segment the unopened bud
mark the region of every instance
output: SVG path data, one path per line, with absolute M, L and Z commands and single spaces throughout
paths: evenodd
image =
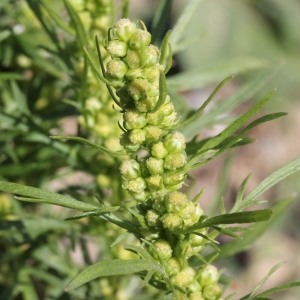
M 129 136 L 129 140 L 134 144 L 142 144 L 146 139 L 146 134 L 145 130 L 141 129 L 134 129 L 130 131 Z
M 174 171 L 178 169 L 183 167 L 186 163 L 186 156 L 183 151 L 182 153 L 176 154 L 171 154 L 167 155 L 164 159 L 164 168 L 171 171 Z
M 107 74 L 112 77 L 118 79 L 122 79 L 126 73 L 127 71 L 127 65 L 122 61 L 117 59 L 113 59 L 109 61 L 107 65 Z
M 167 210 L 170 213 L 177 213 L 179 212 L 186 207 L 189 202 L 188 201 L 186 195 L 180 192 L 176 191 L 172 191 L 165 196 L 165 202 Z
M 155 157 L 159 159 L 161 159 L 165 157 L 168 153 L 162 142 L 158 142 L 158 143 L 153 144 L 151 150 L 151 154 Z
M 155 142 L 159 140 L 162 134 L 162 130 L 158 127 L 150 125 L 148 125 L 144 127 L 144 129 L 146 132 L 146 141 L 149 143 Z
M 195 272 L 193 268 L 189 267 L 187 267 L 183 271 L 179 272 L 176 276 L 175 275 L 172 279 L 173 284 L 182 288 L 184 288 L 188 286 L 193 280 L 195 275 Z
M 135 109 L 129 109 L 125 112 L 124 117 L 124 125 L 127 130 L 136 129 L 140 129 L 144 127 L 147 123 L 146 113 L 142 113 Z
M 179 273 L 181 269 L 181 264 L 179 259 L 175 257 L 172 257 L 167 260 L 165 265 L 166 265 L 167 274 L 170 276 L 173 276 Z
M 156 211 L 152 210 L 148 210 L 145 217 L 146 221 L 149 227 L 150 226 L 155 227 L 160 225 L 160 216 Z
M 162 177 L 159 175 L 154 175 L 146 178 L 147 186 L 150 191 L 155 191 L 161 189 L 162 185 L 161 187 L 162 181 Z
M 137 29 L 132 35 L 129 41 L 129 47 L 133 49 L 141 49 L 141 47 L 144 47 L 149 45 L 151 41 L 151 34 L 148 32 L 141 29 Z
M 222 294 L 221 288 L 216 284 L 214 285 L 208 285 L 204 287 L 203 292 L 203 296 L 205 299 L 216 300 L 220 299 L 220 298 Z
M 113 34 L 118 38 L 126 42 L 130 39 L 133 33 L 137 30 L 136 25 L 136 24 L 132 22 L 128 19 L 123 18 L 116 22 L 113 29 Z
M 121 163 L 120 168 L 120 172 L 122 175 L 124 179 L 130 180 L 135 179 L 141 175 L 140 169 L 140 165 L 139 164 L 136 160 L 131 159 L 129 160 L 125 160 Z
M 126 43 L 122 41 L 117 40 L 113 40 L 107 43 L 106 49 L 112 57 L 117 57 L 122 58 L 120 57 L 125 57 L 127 52 L 128 47 Z
M 150 67 L 156 64 L 158 61 L 160 55 L 160 51 L 157 47 L 153 45 L 149 45 L 146 49 L 145 54 L 146 57 L 145 58 L 144 66 L 142 67 Z
M 217 283 L 219 278 L 219 276 L 218 271 L 216 267 L 212 265 L 207 265 L 205 266 L 199 270 L 197 275 L 197 279 L 201 286 L 213 285 Z
M 153 244 L 153 245 L 156 249 L 157 253 L 151 248 L 149 248 L 149 251 L 155 259 L 159 259 L 159 257 L 162 259 L 167 259 L 171 257 L 172 255 L 172 249 L 170 245 L 167 241 L 162 239 L 157 239 Z
M 153 157 L 151 157 L 146 160 L 146 165 L 149 171 L 152 175 L 161 174 L 163 174 L 164 171 L 163 166 L 163 161 L 162 159 L 158 159 Z
M 176 214 L 171 213 L 167 213 L 163 215 L 161 219 L 162 221 L 163 227 L 168 229 L 171 230 L 178 230 L 183 229 L 184 224 L 182 218 L 181 218 Z
M 186 147 L 184 135 L 181 133 L 177 131 L 176 131 L 172 133 L 171 133 L 166 136 L 164 140 L 164 144 L 169 154 L 170 153 L 181 153 L 185 148 Z
M 131 192 L 137 193 L 141 193 L 145 190 L 147 186 L 145 180 L 143 178 L 139 177 L 138 178 L 128 181 L 126 185 L 125 184 L 126 188 L 127 189 Z

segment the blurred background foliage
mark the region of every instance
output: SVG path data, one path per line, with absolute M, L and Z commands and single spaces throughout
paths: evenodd
M 200 0 L 179 42 L 174 47 L 175 54 L 173 67 L 168 78 L 169 89 L 177 107 L 183 118 L 204 101 L 219 81 L 230 75 L 238 75 L 217 95 L 216 99 L 201 118 L 183 130 L 187 136 L 192 137 L 201 130 L 200 138 L 204 138 L 217 133 L 236 116 L 247 109 L 267 92 L 275 88 L 277 92 L 265 111 L 285 111 L 290 114 L 282 119 L 262 125 L 249 135 L 257 142 L 236 150 L 229 156 L 224 156 L 193 174 L 196 179 L 191 191 L 191 195 L 206 187 L 203 206 L 209 207 L 209 202 L 226 190 L 225 198 L 227 205 L 231 205 L 241 181 L 252 171 L 252 176 L 248 188 L 253 188 L 265 177 L 300 153 L 300 141 L 299 101 L 300 93 L 300 2 L 296 0 L 222 0 Z M 83 56 L 70 21 L 70 17 L 62 1 L 40 1 L 45 4 L 39 19 L 38 2 L 33 0 L 1 0 L 0 8 L 0 179 L 67 193 L 87 202 L 98 201 L 91 196 L 95 193 L 116 202 L 122 197 L 117 178 L 117 159 L 111 158 L 72 142 L 66 143 L 51 140 L 48 133 L 78 135 L 105 143 L 105 138 L 95 134 L 78 122 L 78 116 L 87 114 L 80 105 L 85 101 L 81 93 L 83 80 L 80 66 Z M 43 205 L 35 205 L 18 202 L 6 194 L 0 194 L 0 299 L 99 299 L 99 290 L 109 299 L 127 299 L 139 286 L 139 279 L 121 282 L 117 278 L 111 285 L 105 281 L 93 282 L 74 292 L 65 292 L 64 288 L 81 267 L 99 259 L 115 257 L 108 248 L 113 239 L 114 230 L 96 219 L 87 219 L 82 222 L 63 222 L 70 212 Z M 299 253 L 299 202 L 297 202 L 265 236 L 263 242 L 257 242 L 250 250 L 235 257 L 224 265 L 230 269 L 232 278 L 240 278 L 232 283 L 231 289 L 246 294 L 276 262 L 287 261 L 286 265 L 269 280 L 266 288 L 300 277 L 300 260 L 295 253 Z M 130 18 L 143 20 L 151 27 L 159 1 L 132 1 L 130 3 Z M 265 195 L 271 202 L 292 192 L 300 192 L 298 175 L 294 175 Z M 160 24 L 156 32 L 158 41 L 167 29 L 174 27 L 188 0 L 174 0 L 167 21 Z M 269 67 L 275 67 L 272 77 L 264 82 L 263 88 L 247 92 L 243 88 L 247 82 L 252 82 Z M 298 291 L 292 290 L 275 299 L 298 300 Z M 157 298 L 155 291 L 149 291 L 145 299 Z M 107 181 L 108 175 L 115 179 L 114 183 Z M 117 248 L 118 256 L 127 255 Z M 96 16 L 81 15 L 82 19 Z M 107 238 L 100 238 L 104 231 Z M 241 95 L 234 99 L 236 91 Z M 110 244 L 106 241 L 111 233 Z M 116 12 L 106 11 L 111 16 Z M 113 192 L 108 192 L 108 187 L 113 188 Z M 107 20 L 108 26 L 114 20 Z M 95 31 L 101 34 L 101 27 Z

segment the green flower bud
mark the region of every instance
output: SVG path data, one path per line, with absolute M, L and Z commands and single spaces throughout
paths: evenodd
M 195 274 L 195 273 L 194 269 L 190 267 L 186 267 L 183 271 L 179 272 L 178 274 L 171 278 L 172 281 L 174 285 L 179 286 L 177 287 L 185 288 L 190 284 L 191 284 L 194 278 Z
M 123 18 L 123 19 L 118 20 L 115 24 L 113 28 L 113 34 L 118 38 L 126 42 L 130 39 L 133 33 L 136 32 L 137 28 L 136 29 L 136 24 L 132 22 L 128 19 Z
M 133 49 L 141 49 L 144 45 L 144 47 L 149 45 L 151 41 L 151 34 L 148 32 L 141 29 L 137 29 L 132 35 L 129 41 L 129 47 Z
M 127 90 L 129 95 L 135 100 L 133 101 L 137 101 L 141 99 L 147 98 L 147 93 L 149 89 L 149 84 L 147 80 L 143 79 L 134 79 L 129 85 Z
M 160 70 L 158 65 L 154 65 L 152 66 L 147 68 L 143 68 L 143 73 L 145 77 L 146 77 L 149 82 L 153 82 L 157 81 L 160 75 Z
M 178 230 L 183 229 L 184 225 L 182 218 L 181 218 L 176 214 L 170 213 L 166 213 L 168 214 L 164 214 L 161 219 L 164 228 L 166 228 L 172 230 Z
M 207 299 L 203 298 L 202 293 L 198 291 L 199 292 L 192 292 L 190 295 L 189 293 L 188 300 L 205 300 Z
M 173 113 L 169 115 L 164 117 L 162 123 L 161 121 L 161 126 L 172 126 L 174 124 L 177 117 L 177 113 L 175 112 L 173 112 Z
M 193 247 L 201 246 L 205 244 L 207 240 L 201 236 L 195 234 L 191 234 L 190 237 L 190 242 Z M 203 228 L 203 229 L 198 230 L 196 231 L 204 235 L 207 234 L 207 230 Z
M 122 41 L 117 40 L 113 40 L 109 42 L 108 43 L 106 47 L 105 47 L 106 49 L 112 57 L 125 57 L 127 52 L 128 47 L 126 43 Z
M 142 99 L 135 103 L 136 108 L 141 112 L 148 112 L 154 109 L 158 100 L 158 97 L 147 97 L 149 98 Z
M 120 166 L 120 172 L 122 175 L 124 179 L 130 180 L 135 179 L 141 175 L 140 166 L 138 162 L 135 160 L 132 159 L 128 160 L 123 160 Z
M 179 213 L 183 216 L 187 216 L 184 219 L 185 227 L 189 227 L 198 222 L 199 219 L 203 213 L 203 211 L 198 204 L 193 204 L 195 203 L 190 202 L 184 210 Z
M 181 133 L 176 131 L 174 132 L 169 134 L 165 137 L 164 141 L 164 145 L 169 153 L 175 154 L 176 153 L 181 153 L 185 148 L 186 147 L 184 135 Z
M 163 174 L 164 171 L 163 166 L 163 161 L 162 159 L 158 159 L 153 157 L 151 157 L 146 160 L 146 165 L 149 171 L 152 175 L 161 174 Z
M 171 213 L 177 213 L 179 212 L 186 207 L 189 202 L 188 201 L 186 195 L 180 192 L 176 191 L 172 191 L 165 196 L 165 204 L 168 212 Z
M 130 141 L 129 137 L 130 131 L 128 131 L 121 135 L 120 140 L 120 144 L 128 151 L 136 151 L 140 148 L 140 144 L 134 144 Z
M 145 216 L 146 221 L 148 225 L 148 226 L 157 227 L 155 226 L 160 226 L 161 222 L 160 221 L 160 216 L 156 211 L 152 210 L 148 210 Z
M 206 299 L 212 300 L 216 300 L 220 299 L 220 298 L 222 294 L 221 288 L 217 285 L 216 284 L 214 285 L 208 285 L 204 287 L 203 292 L 203 297 Z
M 151 125 L 161 125 L 164 116 L 161 113 L 159 109 L 158 111 L 157 111 L 153 113 L 147 113 L 148 124 L 149 123 Z
M 129 190 L 129 194 L 136 200 L 145 202 L 147 199 L 149 195 L 150 194 L 146 191 L 136 193 L 134 192 L 130 192 Z
M 109 61 L 107 65 L 107 69 L 106 73 L 110 76 L 117 79 L 122 79 L 127 71 L 127 65 L 122 61 L 117 59 L 113 59 Z
M 181 264 L 179 259 L 175 257 L 172 257 L 167 260 L 165 266 L 166 264 L 166 269 L 167 273 L 169 276 L 173 276 L 179 273 L 181 269 Z
M 195 277 L 191 284 L 189 284 L 189 287 L 188 285 L 187 290 L 189 293 L 198 292 L 202 290 L 202 288 L 199 283 L 195 280 Z
M 150 191 L 153 191 L 158 190 L 162 188 L 162 177 L 159 175 L 154 175 L 146 178 L 147 186 Z
M 159 109 L 164 116 L 168 116 L 175 112 L 175 110 L 174 106 L 170 101 L 170 97 L 171 96 L 167 95 L 165 103 L 159 108 L 161 109 Z
M 153 248 L 149 248 L 149 251 L 155 259 L 159 259 L 160 256 L 161 259 L 169 259 L 172 255 L 172 249 L 170 245 L 167 241 L 162 239 L 157 239 L 153 244 L 154 247 L 156 248 L 158 255 L 156 253 Z M 159 257 L 157 256 L 159 255 Z
M 125 76 L 127 80 L 131 80 L 131 81 L 138 78 L 144 78 L 143 72 L 141 68 L 140 70 L 139 68 L 137 69 L 129 69 L 125 75 Z
M 152 156 L 154 156 L 156 158 L 161 159 L 165 157 L 168 153 L 162 142 L 158 142 L 158 143 L 153 144 L 151 148 L 151 152 Z
M 186 156 L 184 152 L 177 154 L 171 154 L 167 155 L 164 159 L 164 168 L 171 171 L 174 171 L 178 169 L 183 167 L 186 163 Z
M 162 199 L 161 195 L 157 195 L 159 196 L 154 200 L 156 201 L 152 204 L 152 208 L 160 215 L 163 215 L 166 211 L 166 209 L 165 204 L 163 200 L 160 200 L 161 197 Z
M 144 127 L 147 123 L 147 118 L 145 113 L 142 113 L 135 109 L 127 109 L 124 115 L 124 126 L 127 130 L 136 129 L 140 129 Z
M 134 129 L 130 131 L 129 135 L 129 139 L 131 143 L 136 144 L 142 144 L 146 139 L 146 134 L 145 130 L 141 129 Z
M 124 60 L 127 64 L 130 69 L 135 69 L 140 67 L 141 61 L 140 53 L 139 52 L 135 50 L 130 50 L 130 48 L 127 52 L 126 57 L 125 56 Z
M 162 130 L 158 127 L 150 125 L 148 125 L 144 127 L 144 129 L 146 132 L 146 141 L 149 143 L 155 142 L 160 139 L 160 138 L 162 134 Z
M 150 67 L 156 64 L 158 61 L 160 54 L 160 50 L 155 46 L 151 44 L 146 48 L 145 55 L 145 59 L 143 67 L 145 68 Z
M 218 282 L 219 276 L 219 275 L 218 271 L 216 267 L 212 265 L 206 265 L 198 271 L 197 278 L 197 279 L 201 286 L 214 285 Z
M 147 186 L 145 180 L 143 178 L 139 177 L 135 178 L 137 179 L 130 180 L 126 183 L 128 184 L 124 184 L 125 188 L 129 190 L 130 192 L 137 193 L 141 193 L 145 190 Z

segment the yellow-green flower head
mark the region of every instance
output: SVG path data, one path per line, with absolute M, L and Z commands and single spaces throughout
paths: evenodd
M 164 228 L 166 228 L 170 230 L 179 230 L 184 228 L 184 223 L 182 218 L 176 214 L 170 213 L 165 213 L 161 218 L 162 223 Z
M 153 246 L 155 247 L 156 251 L 156 253 L 152 247 L 149 248 L 149 251 L 155 259 L 159 259 L 159 257 L 162 259 L 168 259 L 172 257 L 172 249 L 168 241 L 167 241 L 163 239 L 159 239 L 155 241 L 154 240 Z
M 168 152 L 169 153 L 175 154 L 176 153 L 181 153 L 184 149 L 185 151 L 186 145 L 185 138 L 183 134 L 177 131 L 174 132 L 167 135 L 166 136 L 164 140 L 164 145 Z
M 161 174 L 163 174 L 164 171 L 163 166 L 163 159 L 158 159 L 154 157 L 151 157 L 146 160 L 146 165 L 149 171 L 152 175 Z
M 127 69 L 127 65 L 121 60 L 117 59 L 113 59 L 108 62 L 107 67 L 106 74 L 110 77 L 111 77 L 115 79 L 122 79 L 126 73 L 128 68 Z
M 179 259 L 176 257 L 170 257 L 166 262 L 166 267 L 167 273 L 169 276 L 173 276 L 179 273 L 181 269 L 181 264 L 180 259 Z
M 157 191 L 161 189 L 162 189 L 162 177 L 159 175 L 154 175 L 146 178 L 147 186 L 150 191 Z
M 160 220 L 160 216 L 156 211 L 152 210 L 148 210 L 145 216 L 146 221 L 148 225 L 148 226 L 155 227 L 160 225 L 161 224 Z
M 217 283 L 219 278 L 219 274 L 217 269 L 215 266 L 211 265 L 206 265 L 198 271 L 197 278 L 197 279 L 201 286 L 213 285 Z
M 190 267 L 186 267 L 186 268 L 170 279 L 172 280 L 173 284 L 184 289 L 185 288 L 190 284 L 191 284 L 194 278 L 195 274 L 195 273 L 194 269 Z
M 188 300 L 207 300 L 202 296 L 202 292 L 198 292 L 200 291 L 196 292 L 192 292 L 190 295 L 189 293 Z
M 168 212 L 171 213 L 177 213 L 184 209 L 188 204 L 189 203 L 185 194 L 182 193 L 177 191 L 172 191 L 165 196 L 165 204 Z
M 125 57 L 127 53 L 128 47 L 127 43 L 124 42 L 119 40 L 113 40 L 108 42 L 105 48 L 111 56 L 111 57 L 115 58 L 120 58 Z
M 144 179 L 140 177 L 136 177 L 138 178 L 127 181 L 129 182 L 124 183 L 124 185 L 129 192 L 138 193 L 142 193 L 147 187 L 146 183 Z
M 147 121 L 147 116 L 145 113 L 141 113 L 141 112 L 135 109 L 128 109 L 124 114 L 124 126 L 127 130 L 136 129 L 140 129 L 147 125 L 148 119 Z
M 175 154 L 171 154 L 167 155 L 164 159 L 164 169 L 171 170 L 169 171 L 174 171 L 178 169 L 183 167 L 187 162 L 186 160 L 186 156 L 185 152 L 181 152 L 183 153 Z
M 139 163 L 135 160 L 133 159 L 129 159 L 131 160 L 125 160 L 121 163 L 120 167 L 120 171 L 124 179 L 130 180 L 135 179 L 141 176 L 141 171 Z
M 216 284 L 214 285 L 209 285 L 205 286 L 202 293 L 204 298 L 207 300 L 216 300 L 220 299 L 222 292 L 220 287 Z
M 114 24 L 113 31 L 114 36 L 125 42 L 128 42 L 132 35 L 136 32 L 137 28 L 135 23 L 132 22 L 128 19 L 124 18 L 119 20 Z
M 157 142 L 159 143 L 154 143 L 151 148 L 151 154 L 156 158 L 161 159 L 165 157 L 168 153 L 168 152 L 163 143 L 161 142 Z
M 141 29 L 137 29 L 132 35 L 129 41 L 129 47 L 132 49 L 140 49 L 145 47 L 149 45 L 151 41 L 151 34 L 148 32 Z

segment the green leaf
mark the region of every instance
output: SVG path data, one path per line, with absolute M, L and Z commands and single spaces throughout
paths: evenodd
M 267 231 L 270 227 L 283 213 L 291 204 L 295 198 L 295 196 L 291 196 L 277 202 L 276 204 L 271 207 L 272 215 L 270 219 L 263 223 L 255 224 L 250 232 L 248 231 L 242 235 L 242 239 L 232 241 L 219 247 L 220 252 L 216 260 L 221 260 L 246 250 L 261 236 Z M 205 258 L 208 260 L 217 253 L 215 251 Z
M 76 38 L 77 38 L 81 46 L 88 46 L 88 39 L 83 25 L 78 15 L 72 6 L 67 0 L 63 0 L 66 7 L 70 16 L 73 26 L 77 34 L 76 33 Z
M 300 170 L 300 157 L 298 157 L 276 171 L 269 176 L 265 179 L 253 190 L 249 193 L 239 205 L 240 206 L 234 206 L 233 210 L 236 211 L 241 210 L 250 205 L 257 197 L 282 180 L 288 176 Z
M 229 58 L 225 61 L 221 61 L 211 65 L 209 69 L 203 69 L 203 66 L 199 69 L 190 70 L 168 78 L 168 86 L 169 86 L 177 91 L 183 91 L 202 88 L 207 86 L 212 83 L 217 82 L 221 80 L 226 77 L 236 75 L 242 74 L 250 71 L 264 68 L 268 66 L 268 62 L 264 60 L 252 57 L 235 57 L 233 58 Z
M 100 150 L 104 152 L 109 154 L 118 156 L 122 156 L 126 155 L 126 152 L 124 151 L 112 151 L 105 147 L 98 144 L 92 142 L 83 138 L 74 136 L 49 136 L 53 139 L 61 139 L 72 140 L 85 144 L 89 146 Z
M 75 289 L 88 282 L 97 278 L 102 277 L 119 275 L 123 275 L 134 274 L 144 271 L 152 271 L 157 272 L 164 275 L 164 271 L 161 265 L 153 261 L 149 261 L 140 259 L 124 260 L 120 259 L 115 259 L 113 260 L 105 261 L 101 261 L 86 268 L 73 279 L 67 288 L 67 290 Z
M 81 202 L 70 197 L 65 196 L 56 193 L 45 191 L 41 189 L 8 182 L 0 181 L 0 190 L 4 192 L 15 194 L 28 197 L 33 197 L 31 198 L 24 198 L 20 199 L 20 200 L 38 203 L 45 203 L 57 205 L 73 209 L 81 210 L 85 211 L 92 210 L 97 210 L 98 207 L 87 203 Z
M 180 231 L 180 233 L 188 233 L 202 228 L 209 227 L 216 225 L 227 224 L 234 224 L 238 223 L 240 224 L 256 222 L 266 221 L 271 217 L 272 213 L 272 211 L 268 209 L 263 209 L 265 210 L 245 211 L 247 212 L 232 213 L 220 215 L 195 224 L 185 230 Z
M 256 296 L 254 299 L 257 300 L 267 295 L 273 294 L 277 292 L 279 292 L 295 287 L 300 287 L 300 281 L 291 281 L 293 282 L 286 283 L 273 288 L 267 290 Z
M 23 80 L 26 78 L 22 75 L 17 73 L 9 72 L 4 72 L 0 73 L 0 80 Z
M 175 25 L 173 28 L 170 38 L 170 42 L 172 46 L 174 53 L 176 53 L 180 41 L 185 34 L 185 31 L 193 15 L 196 11 L 197 6 L 202 2 L 204 1 L 202 0 L 190 0 L 187 4 L 183 12 L 180 16 Z

